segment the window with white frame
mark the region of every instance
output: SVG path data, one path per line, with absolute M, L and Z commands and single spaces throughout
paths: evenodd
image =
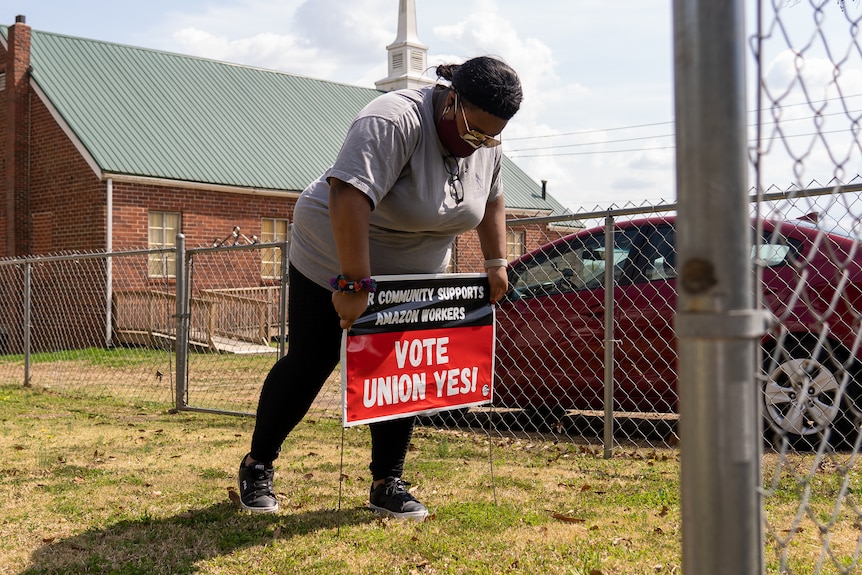
M 157 249 L 176 248 L 176 237 L 180 230 L 180 213 L 170 212 L 150 211 L 148 217 L 148 246 L 150 250 Z M 148 273 L 150 277 L 165 277 L 172 278 L 176 276 L 176 255 L 174 251 L 173 252 L 149 254 L 149 268 Z
M 288 239 L 289 229 L 289 221 L 286 219 L 268 218 L 261 218 L 261 243 L 268 243 L 283 242 Z M 280 278 L 282 274 L 281 259 L 281 248 L 263 248 L 261 252 L 262 263 L 261 264 L 261 276 L 265 279 L 276 279 Z
M 519 257 L 525 253 L 525 232 L 508 229 L 506 235 L 506 251 L 507 249 L 506 257 L 509 261 Z

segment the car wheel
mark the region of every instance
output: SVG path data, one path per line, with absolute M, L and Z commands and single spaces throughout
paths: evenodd
M 816 449 L 824 440 L 834 447 L 855 442 L 858 431 L 858 411 L 856 404 L 859 397 L 856 371 L 847 372 L 847 355 L 827 343 L 818 349 L 814 339 L 798 339 L 788 336 L 782 347 L 767 348 L 764 357 L 763 409 L 765 437 L 777 448 L 785 441 L 796 449 Z

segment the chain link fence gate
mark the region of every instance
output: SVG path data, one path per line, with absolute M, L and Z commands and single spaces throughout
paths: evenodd
M 185 383 L 178 392 L 178 408 L 241 415 L 253 415 L 263 380 L 274 362 L 285 354 L 287 318 L 286 309 L 287 289 L 287 243 L 235 245 L 186 249 L 181 237 L 178 242 L 178 277 L 184 278 L 184 287 L 177 316 L 185 320 L 183 329 L 185 345 L 178 346 L 178 380 Z M 333 410 L 339 409 L 336 403 L 331 406 Z

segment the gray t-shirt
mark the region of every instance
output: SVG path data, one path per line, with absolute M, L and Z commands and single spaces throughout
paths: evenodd
M 302 192 L 295 207 L 289 254 L 291 265 L 320 286 L 329 287 L 329 279 L 341 273 L 329 217 L 329 178 L 334 177 L 354 186 L 370 198 L 373 208 L 370 218 L 369 245 L 372 275 L 416 273 L 440 273 L 446 270 L 455 236 L 476 227 L 484 217 L 486 202 L 498 199 L 502 193 L 500 147 L 478 149 L 471 156 L 462 159 L 451 157 L 438 138 L 434 114 L 434 87 L 389 92 L 375 99 L 362 110 L 352 124 L 334 165 Z M 456 196 L 464 198 L 457 204 Z

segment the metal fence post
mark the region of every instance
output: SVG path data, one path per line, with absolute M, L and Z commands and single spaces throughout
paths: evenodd
M 614 357 L 615 349 L 614 328 L 614 294 L 615 290 L 614 269 L 614 217 L 609 213 L 605 219 L 605 259 L 604 282 L 605 287 L 604 304 L 605 311 L 604 324 L 605 335 L 604 342 L 604 403 L 605 407 L 603 445 L 603 456 L 606 460 L 612 457 L 613 443 L 614 413 Z
M 32 266 L 30 262 L 24 263 L 24 312 L 23 325 L 24 331 L 23 335 L 24 355 L 24 387 L 31 387 L 31 376 L 30 372 L 31 364 L 31 313 L 32 305 L 31 274 Z
M 186 394 L 186 388 L 188 372 L 188 346 L 189 324 L 189 291 L 188 278 L 186 270 L 186 255 L 185 235 L 180 233 L 176 237 L 176 347 L 175 351 L 176 359 L 176 366 L 175 383 L 176 389 L 175 406 L 177 410 L 187 407 Z
M 676 325 L 679 359 L 682 537 L 683 573 L 752 575 L 763 573 L 763 550 L 760 508 L 760 441 L 755 359 L 757 341 L 766 328 L 762 315 L 752 309 L 751 226 L 748 213 L 745 108 L 745 73 L 744 0 L 674 0 L 674 11 L 677 178 L 679 213 L 676 241 L 679 273 Z
M 287 316 L 288 276 L 288 242 L 284 242 L 281 249 L 281 285 L 278 311 L 279 317 L 279 341 L 278 350 L 279 358 L 284 357 L 286 349 L 287 327 L 286 328 Z

